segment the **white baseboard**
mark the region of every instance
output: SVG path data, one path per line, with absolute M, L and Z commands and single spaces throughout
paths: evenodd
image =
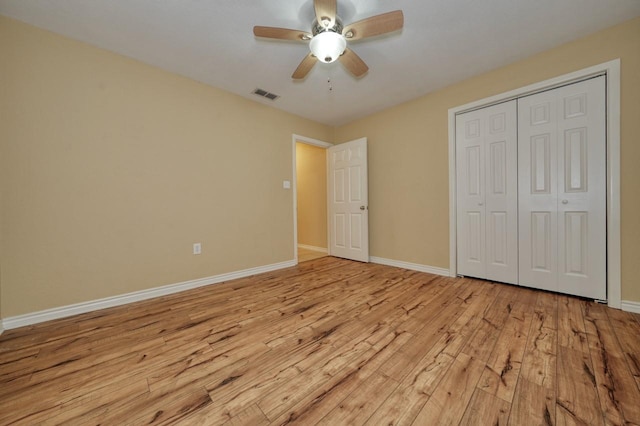
M 326 248 L 302 244 L 298 244 L 298 248 L 300 248 L 318 252 L 327 253 L 328 253 L 328 249 Z
M 428 273 L 445 276 L 449 276 L 449 269 L 441 268 L 425 265 L 412 263 L 377 257 L 370 257 L 370 262 L 384 265 L 391 266 Z
M 101 299 L 89 301 L 12 317 L 4 318 L 0 323 L 0 329 L 11 329 L 35 324 L 47 321 L 107 308 L 145 300 L 176 293 L 204 286 L 285 268 L 295 266 L 297 262 L 293 260 L 252 268 L 183 282 Z
M 630 301 L 624 301 L 624 299 L 621 303 L 621 310 L 635 313 L 640 314 L 640 302 Z

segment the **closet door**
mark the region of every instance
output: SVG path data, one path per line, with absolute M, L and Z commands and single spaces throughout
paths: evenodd
M 597 299 L 606 299 L 606 140 L 605 77 L 600 77 L 518 99 L 518 136 L 520 264 L 519 284 Z
M 458 272 L 463 275 L 510 283 L 517 283 L 518 272 L 517 215 L 517 155 L 516 100 L 503 103 L 456 116 L 457 229 Z

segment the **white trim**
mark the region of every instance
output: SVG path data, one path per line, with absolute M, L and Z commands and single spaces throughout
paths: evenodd
M 11 317 L 5 318 L 0 326 L 6 329 L 12 329 L 79 314 L 141 301 L 184 291 L 200 287 L 263 273 L 294 266 L 298 263 L 292 260 L 274 264 L 251 268 L 189 281 L 149 289 L 101 299 L 79 303 Z
M 448 112 L 449 158 L 449 221 L 450 237 L 449 246 L 450 250 L 449 263 L 449 276 L 454 278 L 457 274 L 457 223 L 456 180 L 456 147 L 455 143 L 456 125 L 455 116 L 456 112 L 452 112 L 450 108 Z
M 328 253 L 328 250 L 329 249 L 320 247 L 302 244 L 298 244 L 297 247 L 300 248 L 313 251 L 324 253 Z
M 292 134 L 292 174 L 293 206 L 293 248 L 295 265 L 298 263 L 298 258 L 297 249 L 298 245 L 297 238 L 298 221 L 297 216 L 297 180 L 296 157 L 296 143 L 299 142 L 315 146 L 326 149 L 334 145 L 333 144 L 319 140 L 295 134 Z
M 333 145 L 333 144 L 316 139 L 303 136 L 295 134 L 292 134 L 294 143 L 299 142 L 323 148 L 328 148 L 335 145 Z
M 327 227 L 327 253 L 330 257 L 332 255 L 331 250 L 331 221 L 330 212 L 331 204 L 330 206 L 331 198 L 331 190 L 329 186 L 330 161 L 329 148 L 325 149 L 325 172 L 327 180 L 326 183 L 326 189 Z
M 623 311 L 632 312 L 638 314 L 640 314 L 640 302 L 631 301 L 627 301 L 623 300 L 621 303 L 621 308 Z
M 371 256 L 369 262 L 383 265 L 397 267 L 410 270 L 429 273 L 437 275 L 445 276 L 449 276 L 449 271 L 448 269 L 419 264 L 395 260 Z
M 607 290 L 608 306 L 621 310 L 621 236 L 620 219 L 621 215 L 620 196 L 620 59 L 606 63 L 607 87 L 607 211 L 607 279 L 608 285 Z
M 449 148 L 449 214 L 450 236 L 450 255 L 449 276 L 457 276 L 456 239 L 456 200 L 455 135 L 455 115 L 461 113 L 502 102 L 585 79 L 594 76 L 603 74 L 607 75 L 607 171 L 607 279 L 608 307 L 621 309 L 621 263 L 620 240 L 620 58 L 574 72 L 456 107 L 448 110 Z

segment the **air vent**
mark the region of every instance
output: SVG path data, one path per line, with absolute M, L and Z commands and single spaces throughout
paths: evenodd
M 274 102 L 277 98 L 281 97 L 280 96 L 262 89 L 258 88 L 256 88 L 253 92 L 253 94 L 266 98 Z

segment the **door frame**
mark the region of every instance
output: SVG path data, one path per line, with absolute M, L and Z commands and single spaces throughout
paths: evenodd
M 455 123 L 456 115 L 557 87 L 562 86 L 600 75 L 606 75 L 607 142 L 607 195 L 607 290 L 608 306 L 621 309 L 621 261 L 620 238 L 620 58 L 610 61 L 523 87 L 449 109 L 448 114 L 449 176 L 449 194 L 450 256 L 449 275 L 454 278 L 457 274 L 457 250 L 456 217 L 457 212 L 456 193 Z
M 298 228 L 297 205 L 297 175 L 296 152 L 296 145 L 298 142 L 322 148 L 326 150 L 328 148 L 334 146 L 333 144 L 316 139 L 294 134 L 292 134 L 292 168 L 293 166 L 292 174 L 293 206 L 293 236 L 294 258 L 295 264 L 298 264 L 298 243 L 297 232 Z M 328 222 L 327 224 L 327 246 L 328 253 L 330 255 Z M 328 169 L 328 164 L 325 165 Z

